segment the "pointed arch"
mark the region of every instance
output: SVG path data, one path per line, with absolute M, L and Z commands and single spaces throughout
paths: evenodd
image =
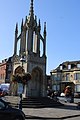
M 43 72 L 41 68 L 37 67 L 35 67 L 32 71 L 31 76 L 31 80 L 29 84 L 28 83 L 28 88 L 30 92 L 30 96 L 34 97 L 38 97 L 42 96 L 42 90 L 43 76 Z

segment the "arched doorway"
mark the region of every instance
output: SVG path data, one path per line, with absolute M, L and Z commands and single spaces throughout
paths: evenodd
M 20 66 L 19 66 L 15 69 L 14 73 L 11 78 L 10 89 L 10 94 L 13 95 L 18 95 L 23 93 L 24 92 L 23 89 L 24 91 L 24 86 L 22 82 L 21 83 L 21 79 L 22 73 L 25 73 L 24 69 Z
M 30 92 L 30 96 L 33 97 L 39 97 L 43 95 L 41 95 L 42 93 L 41 94 L 42 87 L 43 77 L 43 73 L 41 69 L 38 67 L 37 67 L 33 69 L 31 74 L 32 78 L 28 85 L 29 90 Z

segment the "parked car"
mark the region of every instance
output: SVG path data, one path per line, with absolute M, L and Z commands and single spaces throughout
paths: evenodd
M 8 83 L 4 83 L 0 85 L 0 87 L 3 91 L 4 96 L 9 94 L 9 88 L 10 84 Z
M 59 95 L 62 97 L 65 97 L 65 94 L 63 92 Z
M 0 87 L 0 97 L 4 96 L 3 95 L 3 91 Z
M 4 93 L 2 89 L 0 87 L 0 97 L 3 97 L 4 95 Z
M 0 98 L 0 120 L 25 120 L 25 114 L 19 109 L 11 107 L 8 102 L 7 102 Z

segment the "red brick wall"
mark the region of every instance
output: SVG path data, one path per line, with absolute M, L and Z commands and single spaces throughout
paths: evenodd
M 0 83 L 5 82 L 6 72 L 6 63 L 1 63 L 0 66 Z

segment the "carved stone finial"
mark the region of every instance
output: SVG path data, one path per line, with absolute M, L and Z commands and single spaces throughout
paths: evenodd
M 25 18 L 25 24 L 27 21 L 27 15 Z
M 18 23 L 16 23 L 15 33 L 18 33 Z
M 31 0 L 30 12 L 29 14 L 30 16 L 34 16 L 33 4 L 33 0 Z
M 44 22 L 44 35 L 46 35 L 46 22 Z
M 39 33 L 41 29 L 40 19 L 39 18 L 38 29 Z
M 22 31 L 23 29 L 23 20 L 22 18 L 21 29 Z

